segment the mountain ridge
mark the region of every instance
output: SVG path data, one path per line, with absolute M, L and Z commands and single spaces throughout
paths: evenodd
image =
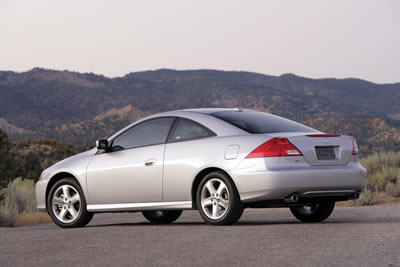
M 35 68 L 26 72 L 0 71 L 0 128 L 5 129 L 13 140 L 36 138 L 53 138 L 58 141 L 81 145 L 113 132 L 128 123 L 148 114 L 170 110 L 201 107 L 243 107 L 268 112 L 301 122 L 308 122 L 329 129 L 327 125 L 316 123 L 313 119 L 318 117 L 337 118 L 333 121 L 326 120 L 326 123 L 346 125 L 348 121 L 356 122 L 349 117 L 368 116 L 369 120 L 360 120 L 363 129 L 370 122 L 372 127 L 378 127 L 372 124 L 374 118 L 380 118 L 389 124 L 388 129 L 399 129 L 396 125 L 400 120 L 400 83 L 378 84 L 355 78 L 338 79 L 332 78 L 312 79 L 289 73 L 275 76 L 243 71 L 193 70 L 182 70 L 162 69 L 151 71 L 131 72 L 121 77 L 111 78 L 96 74 Z M 397 140 L 397 130 L 390 130 L 394 137 L 387 140 Z

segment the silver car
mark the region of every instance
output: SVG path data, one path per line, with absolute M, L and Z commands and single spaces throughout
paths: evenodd
M 350 136 L 323 133 L 293 121 L 262 112 L 238 109 L 191 109 L 161 113 L 144 118 L 128 126 L 107 139 L 97 141 L 97 147 L 59 162 L 44 171 L 36 185 L 37 208 L 48 212 L 55 223 L 62 227 L 82 227 L 88 223 L 96 212 L 134 212 L 141 211 L 146 219 L 153 223 L 170 223 L 178 219 L 184 209 L 197 209 L 207 223 L 214 225 L 225 225 L 232 224 L 239 220 L 245 208 L 289 207 L 295 217 L 304 222 L 319 222 L 328 218 L 334 209 L 335 202 L 358 198 L 366 183 L 366 170 L 360 164 L 356 141 Z

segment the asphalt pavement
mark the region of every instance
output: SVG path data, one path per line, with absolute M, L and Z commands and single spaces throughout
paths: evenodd
M 140 213 L 108 214 L 97 214 L 87 227 L 78 229 L 62 229 L 53 224 L 34 225 L 15 228 L 0 228 L 0 266 L 119 266 L 123 265 L 136 266 L 294 266 L 400 266 L 400 205 L 387 206 L 359 207 L 346 208 L 337 207 L 329 219 L 321 223 L 307 224 L 299 222 L 293 217 L 288 209 L 247 209 L 238 223 L 232 226 L 209 226 L 203 222 L 197 211 L 185 211 L 175 223 L 167 225 L 150 225 Z

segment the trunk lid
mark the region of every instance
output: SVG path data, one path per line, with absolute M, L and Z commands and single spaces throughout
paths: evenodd
M 334 135 L 319 133 L 275 133 L 268 136 L 277 137 L 285 137 L 295 146 L 300 150 L 306 160 L 310 165 L 317 166 L 340 166 L 347 165 L 350 161 L 353 149 L 353 137 L 342 135 Z

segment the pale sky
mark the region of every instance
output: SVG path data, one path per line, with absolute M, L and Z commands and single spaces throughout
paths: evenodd
M 357 1 L 347 0 L 325 1 L 321 0 L 309 1 L 207 0 L 195 1 L 187 0 L 133 1 L 112 0 L 107 1 L 95 0 L 66 1 L 46 0 L 0 0 L 0 70 L 26 71 L 34 67 L 97 73 L 110 77 L 122 76 L 129 72 L 160 69 L 158 68 L 240 70 L 275 75 L 290 73 L 312 78 L 333 77 L 339 78 L 356 77 L 379 83 L 400 82 L 400 0 Z

